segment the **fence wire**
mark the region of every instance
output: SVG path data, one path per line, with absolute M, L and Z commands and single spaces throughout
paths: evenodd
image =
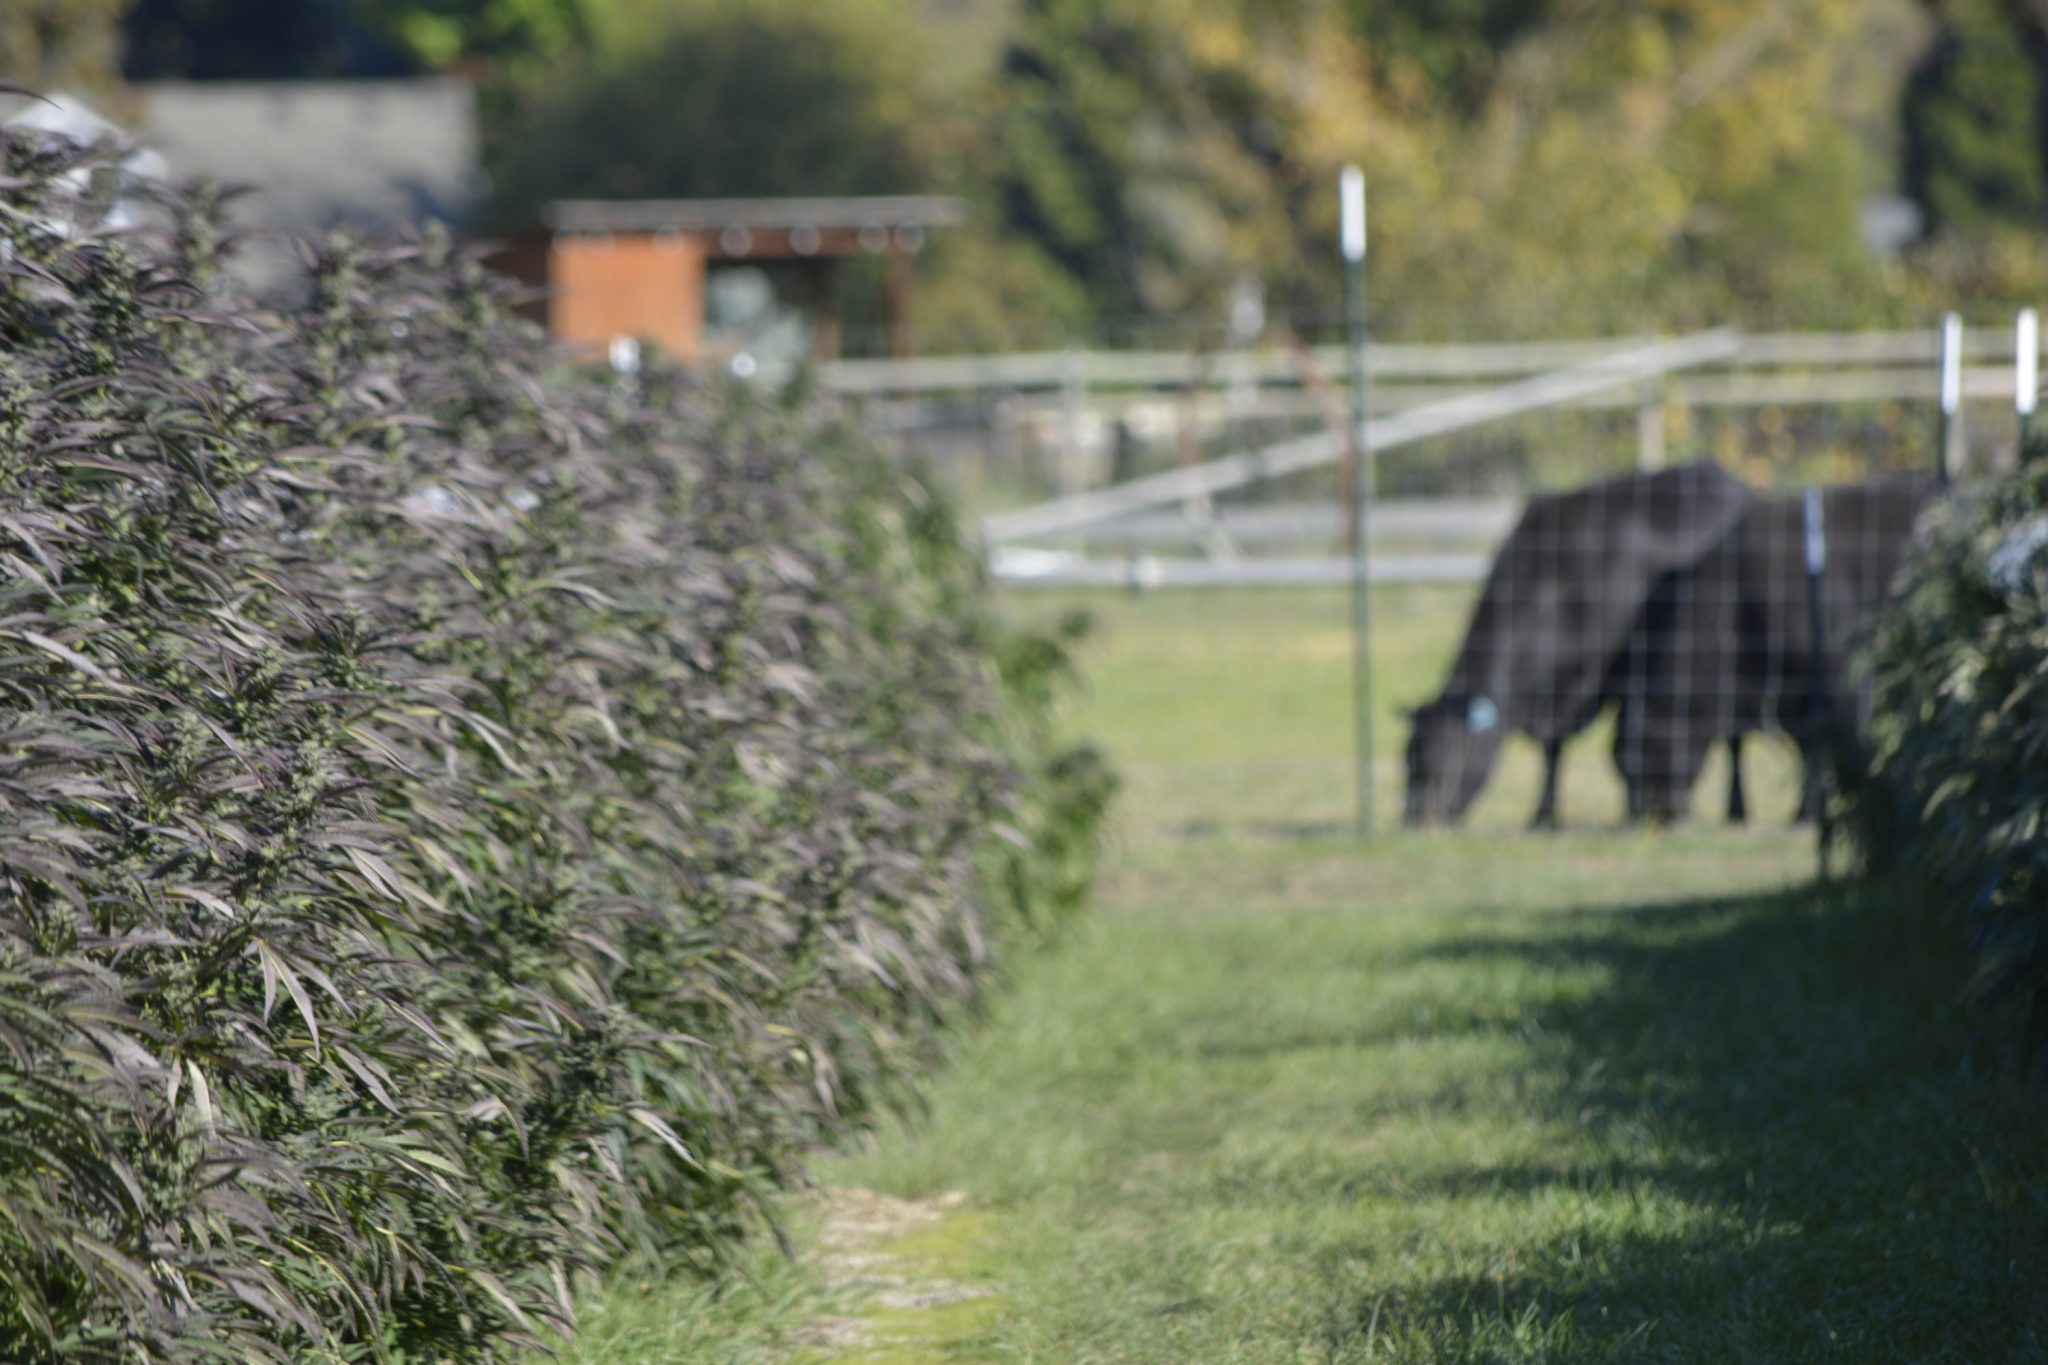
M 1436 736 L 1423 766 L 1451 785 L 1443 810 L 1481 833 L 1521 829 L 1546 807 L 1564 827 L 1616 828 L 1644 816 L 1717 825 L 1736 807 L 1754 827 L 1782 828 L 1802 805 L 1806 781 L 1797 744 L 1825 717 L 1853 721 L 1865 707 L 1854 641 L 1879 604 L 1931 480 L 1939 418 L 1919 380 L 1851 398 L 1792 402 L 1681 402 L 1668 381 L 1418 441 L 1379 458 L 1374 519 L 1375 803 L 1385 825 L 1413 811 L 1411 736 Z M 1347 834 L 1353 821 L 1352 640 L 1343 565 L 1348 487 L 1342 467 L 1322 467 L 1155 507 L 1020 547 L 1104 567 L 1093 588 L 1014 589 L 1010 609 L 1028 620 L 1087 610 L 1098 628 L 1082 655 L 1086 693 L 1073 722 L 1108 741 L 1126 775 L 1125 828 L 1135 837 Z M 1342 406 L 1310 385 L 1231 384 L 1227 375 L 1207 390 L 1047 394 L 977 391 L 914 405 L 929 420 L 902 428 L 904 444 L 954 479 L 975 507 L 997 511 L 1327 429 Z M 1962 416 L 1955 468 L 1964 479 L 2011 462 L 2016 443 L 2010 404 L 1981 373 Z M 1806 578 L 1806 487 L 1827 487 L 1819 507 L 1829 557 L 1816 604 Z M 1675 477 L 1688 467 L 1713 468 L 1741 486 L 1733 503 L 1708 480 Z M 1388 412 L 1421 396 L 1381 383 L 1375 396 Z M 1662 560 L 1642 549 L 1691 539 L 1695 549 Z M 1811 649 L 1817 604 L 1824 648 Z

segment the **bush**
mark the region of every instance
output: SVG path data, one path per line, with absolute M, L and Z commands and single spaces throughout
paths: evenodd
M 1861 846 L 1874 867 L 1919 877 L 1967 919 L 1977 965 L 1974 992 L 2024 1038 L 2038 1066 L 2048 1061 L 2048 761 L 2048 452 L 2038 447 L 2021 472 L 1951 501 L 1932 513 L 1901 580 L 1899 598 L 1879 619 L 1871 648 L 1876 708 L 1868 776 L 1854 793 L 1852 815 Z
M 1059 749 L 1049 724 L 1061 643 L 1006 632 L 945 504 L 832 413 L 653 374 L 631 385 L 566 369 L 504 306 L 496 282 L 437 237 L 377 250 L 337 238 L 315 252 L 299 299 L 262 308 L 223 281 L 217 195 L 166 196 L 146 229 L 107 228 L 113 172 L 86 152 L 9 138 L 0 273 L 0 1359 L 498 1359 L 570 1321 L 572 1279 L 630 1253 L 710 1270 L 805 1148 L 899 1097 L 945 1026 L 975 1006 L 996 951 L 1057 921 L 1084 889 L 1109 779 L 1091 753 Z

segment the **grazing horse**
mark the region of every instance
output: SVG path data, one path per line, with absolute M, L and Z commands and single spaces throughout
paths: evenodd
M 1791 736 L 1812 764 L 1837 724 L 1860 729 L 1869 709 L 1867 686 L 1852 668 L 1854 647 L 1871 617 L 1887 599 L 1920 513 L 1939 492 L 1931 476 L 1913 475 L 1827 488 L 1820 493 L 1821 532 L 1826 554 L 1822 576 L 1824 705 L 1815 707 L 1812 622 L 1807 575 L 1804 497 L 1756 499 L 1724 542 L 1701 560 L 1673 602 L 1671 627 L 1645 639 L 1642 657 L 1631 661 L 1620 690 L 1624 692 L 1613 755 L 1631 791 L 1631 815 L 1666 820 L 1682 813 L 1711 744 L 1717 739 L 1735 743 L 1748 731 L 1778 730 Z M 1810 783 L 1799 814 L 1812 816 Z
M 1406 818 L 1408 825 L 1460 821 L 1490 774 L 1506 731 L 1519 729 L 1542 744 L 1547 762 L 1543 793 L 1533 824 L 1553 828 L 1557 820 L 1557 770 L 1564 741 L 1588 725 L 1614 693 L 1614 668 L 1634 632 L 1654 626 L 1653 601 L 1673 574 L 1689 569 L 1725 537 L 1751 501 L 1748 490 L 1713 463 L 1699 463 L 1652 473 L 1610 478 L 1567 493 L 1532 497 L 1493 563 L 1451 673 L 1440 696 L 1410 713 Z

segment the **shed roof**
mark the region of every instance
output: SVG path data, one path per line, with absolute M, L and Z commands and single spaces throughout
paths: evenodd
M 720 231 L 732 227 L 760 230 L 841 229 L 956 226 L 967 221 L 967 208 L 961 199 L 938 196 L 867 196 L 830 198 L 690 199 L 677 200 L 557 201 L 543 209 L 542 223 L 554 231 L 592 232 Z

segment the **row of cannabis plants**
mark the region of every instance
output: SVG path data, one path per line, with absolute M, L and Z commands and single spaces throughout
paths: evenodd
M 2018 1039 L 2036 1069 L 2048 1068 L 2048 446 L 2035 444 L 2017 471 L 1955 494 L 1928 512 L 1892 603 L 1879 617 L 1868 647 L 1875 706 L 1866 780 L 1856 782 L 1852 810 L 1860 845 L 1877 871 L 1910 877 L 1967 928 L 1974 969 L 1973 993 L 2006 1038 Z
M 258 307 L 226 278 L 217 195 L 140 195 L 91 152 L 7 136 L 0 194 L 0 1360 L 493 1360 L 568 1326 L 577 1277 L 635 1256 L 709 1273 L 808 1146 L 898 1098 L 946 1024 L 973 1008 L 997 956 L 1071 908 L 1086 885 L 1109 780 L 1089 751 L 1060 749 L 1050 727 L 1061 643 L 1002 628 L 951 510 L 831 412 L 646 374 L 631 381 L 565 369 L 477 265 L 432 235 L 403 248 L 318 247 L 288 302 Z

